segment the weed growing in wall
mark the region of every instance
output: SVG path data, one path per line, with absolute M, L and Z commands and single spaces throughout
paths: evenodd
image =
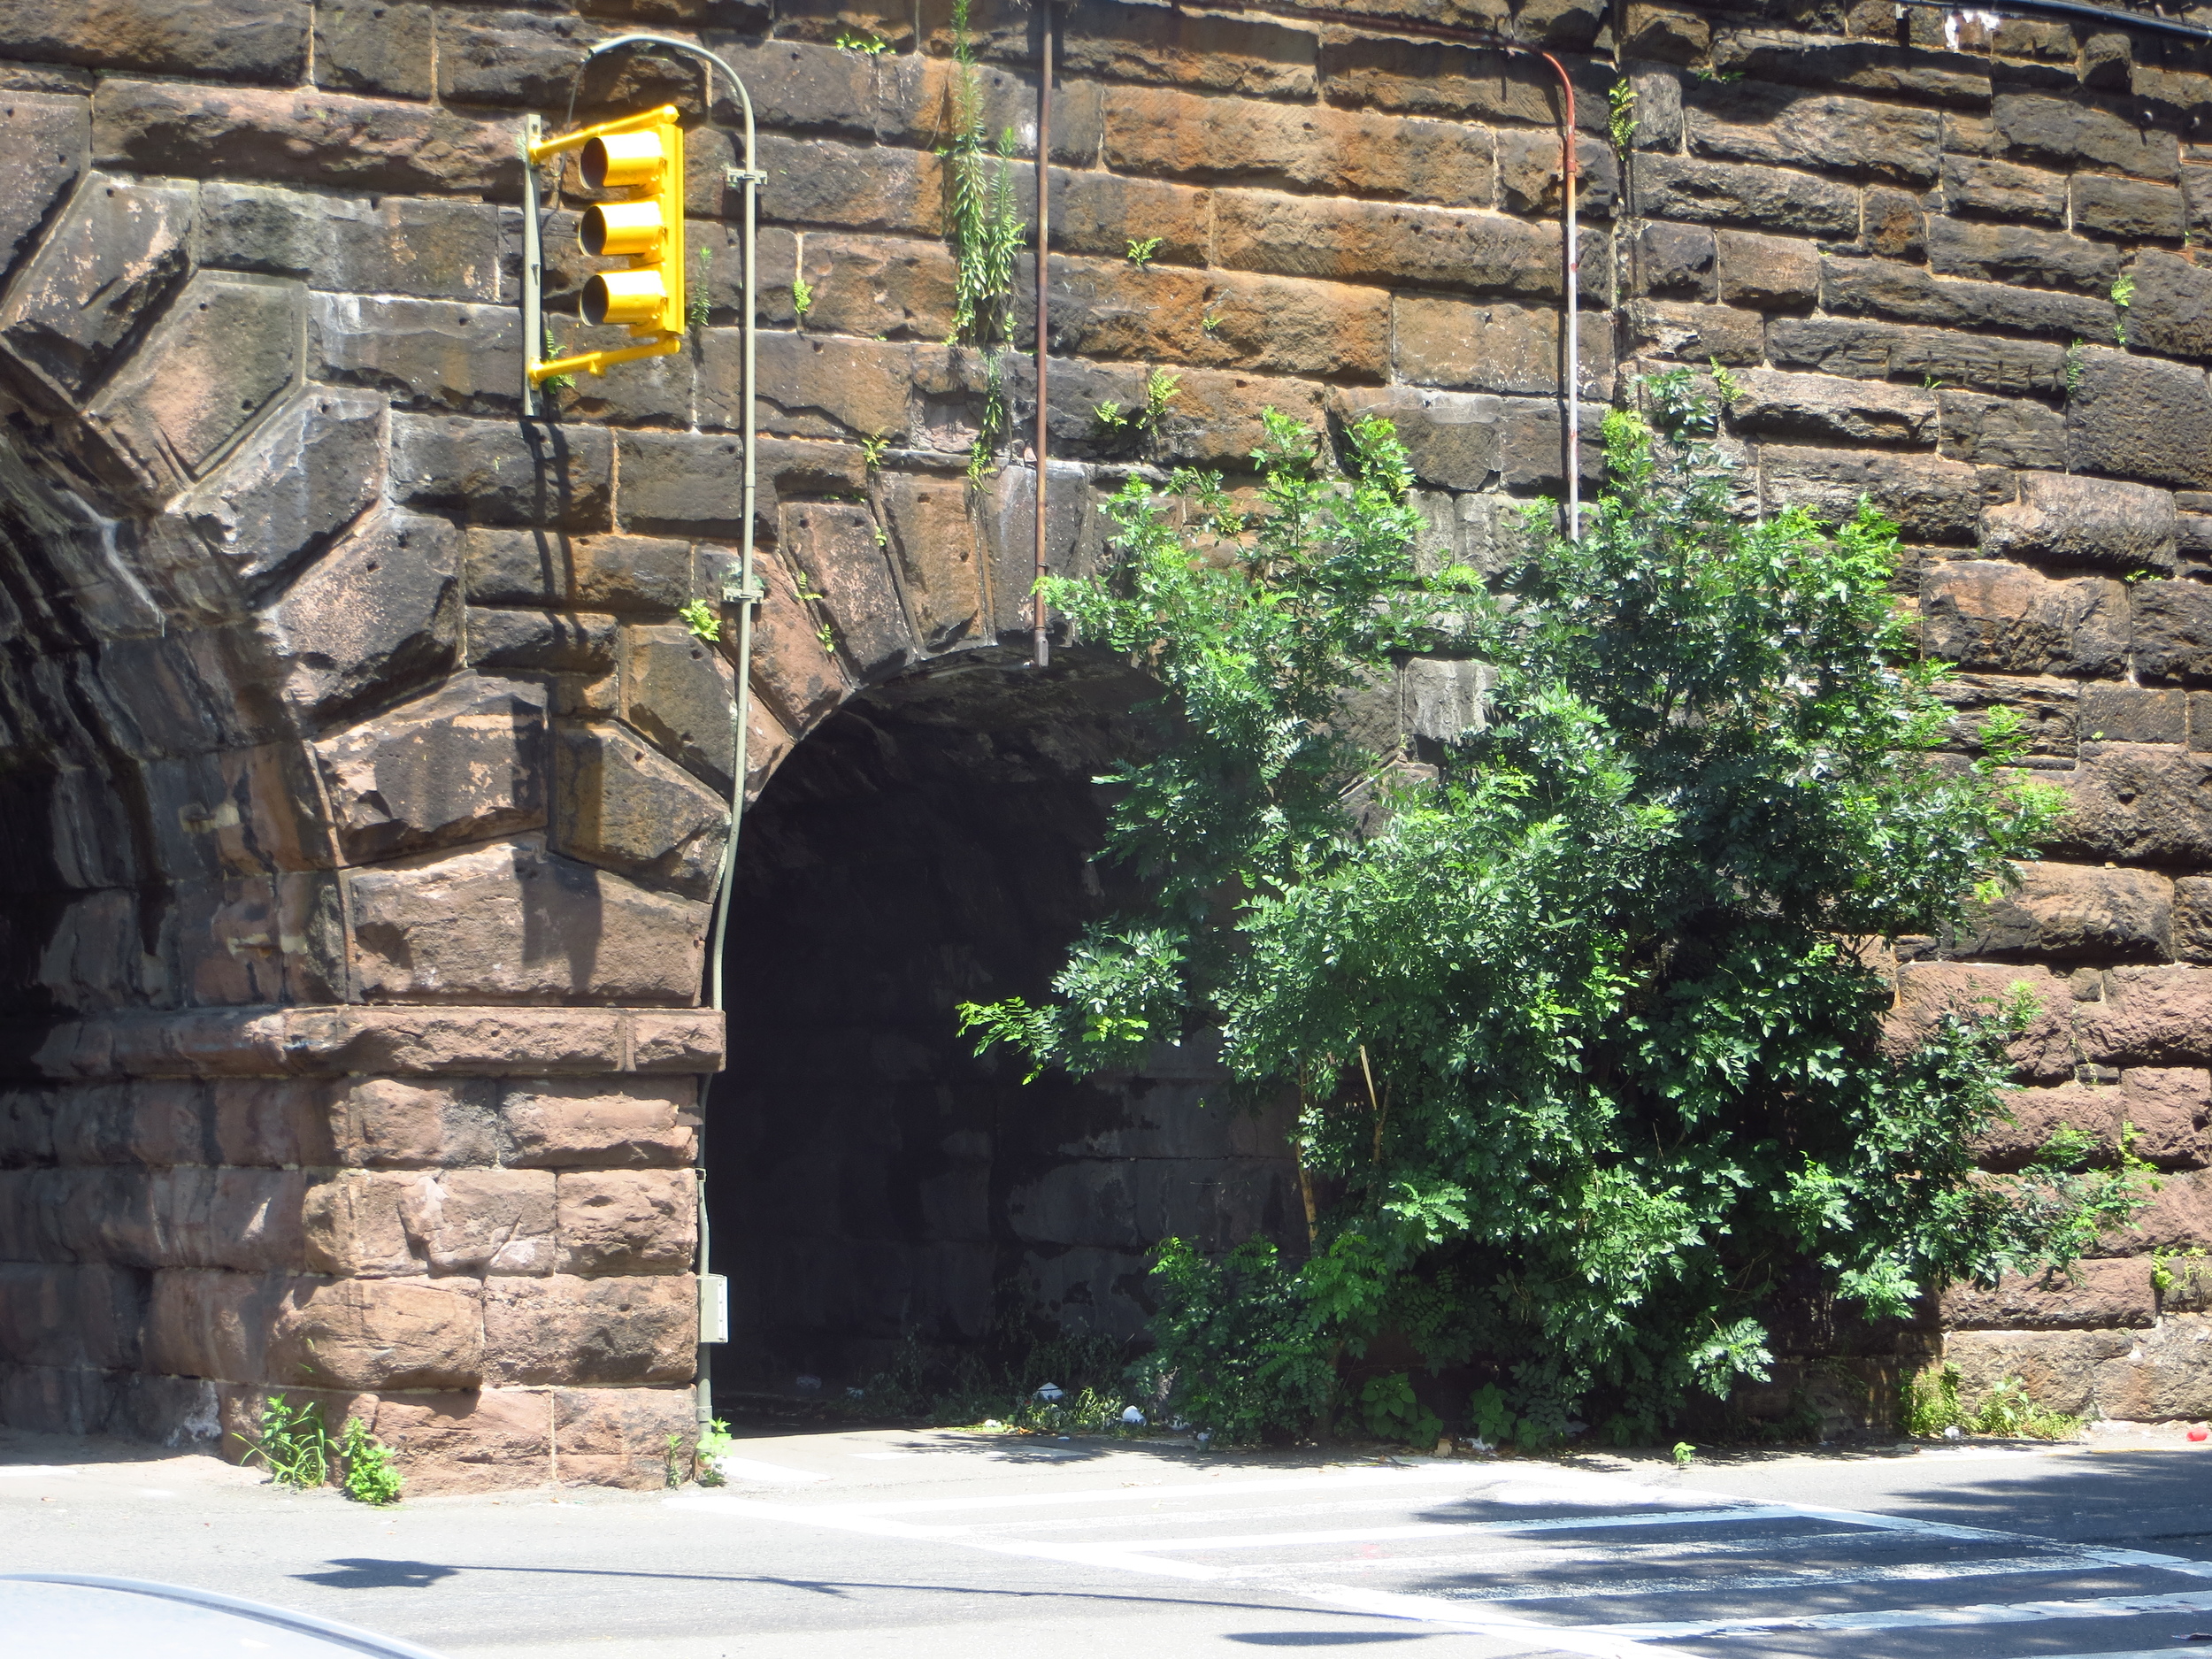
M 984 406 L 972 449 L 968 475 L 978 483 L 987 475 L 1010 425 L 1002 362 L 1010 330 L 1014 263 L 1026 235 L 1017 208 L 1011 165 L 1017 151 L 1017 135 L 1010 127 L 993 136 L 986 119 L 969 27 L 969 0 L 956 0 L 953 7 L 954 67 L 951 83 L 950 144 L 941 153 L 947 164 L 946 227 L 956 258 L 955 311 L 948 343 L 979 346 L 986 356 Z

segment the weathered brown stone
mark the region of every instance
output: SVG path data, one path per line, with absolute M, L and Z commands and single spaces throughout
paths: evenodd
M 728 814 L 727 803 L 617 726 L 561 724 L 554 733 L 551 844 L 557 852 L 698 898 L 707 897 L 718 872 Z
M 434 1274 L 544 1275 L 554 1271 L 557 1254 L 555 1177 L 549 1171 L 504 1169 L 457 1169 L 409 1178 L 396 1207 L 410 1242 Z
M 1919 266 L 1889 259 L 1831 257 L 1823 264 L 1821 304 L 1835 316 L 1871 316 L 1945 328 L 1993 327 L 2067 341 L 2113 339 L 2119 315 L 2108 299 L 2085 294 L 2017 287 L 2009 283 L 1934 275 Z
M 492 1164 L 498 1153 L 489 1082 L 426 1085 L 396 1078 L 365 1078 L 348 1082 L 329 1111 L 336 1125 L 332 1161 L 368 1168 L 401 1170 Z
M 1233 268 L 1348 281 L 1394 281 L 1525 295 L 1556 295 L 1562 284 L 1556 227 L 1461 210 L 1403 206 L 1237 189 L 1215 192 L 1215 257 Z M 1594 280 L 1603 267 L 1585 260 L 1586 281 Z
M 1563 204 L 1561 184 L 1561 146 L 1554 131 L 1507 127 L 1496 130 L 1499 205 L 1511 212 L 1539 217 L 1558 214 Z M 1576 145 L 1578 211 L 1594 218 L 1611 218 L 1621 193 L 1618 161 L 1611 145 L 1578 134 Z
M 2116 350 L 2092 348 L 2076 353 L 2077 373 L 2067 411 L 2070 465 L 2075 470 L 2196 488 L 2212 484 L 2212 402 L 2201 367 L 2142 358 Z
M 2008 1273 L 1993 1290 L 1956 1284 L 1944 1291 L 1940 1315 L 1947 1330 L 2021 1330 L 2142 1328 L 2155 1323 L 2156 1311 L 2148 1270 L 2142 1263 L 2119 1261 L 2081 1262 L 2071 1272 L 2047 1271 L 2032 1277 Z
M 696 1250 L 698 1199 L 695 1174 L 688 1169 L 565 1171 L 558 1176 L 559 1271 L 588 1276 L 687 1272 Z
M 303 1198 L 304 1265 L 313 1272 L 356 1278 L 420 1277 L 426 1270 L 418 1242 L 402 1219 L 402 1208 L 428 1178 L 405 1172 L 343 1171 L 308 1189 Z
M 377 1398 L 367 1416 L 371 1432 L 396 1453 L 408 1493 L 423 1495 L 498 1490 L 553 1479 L 552 1402 L 543 1391 L 487 1388 L 465 1392 L 400 1394 Z
M 1459 390 L 1532 394 L 1555 392 L 1561 371 L 1559 318 L 1554 310 L 1495 302 L 1474 302 L 1401 294 L 1394 301 L 1392 338 L 1396 379 L 1408 384 Z M 1612 380 L 1611 332 L 1601 318 L 1585 315 L 1579 330 L 1580 367 L 1586 387 L 1602 389 Z
M 1632 340 L 1664 356 L 1700 364 L 1715 360 L 1732 365 L 1758 363 L 1765 354 L 1764 319 L 1754 312 L 1728 307 L 1655 300 L 1636 300 L 1623 308 Z
M 1632 246 L 1632 291 L 1640 296 L 1682 298 L 1709 302 L 1717 296 L 1715 234 L 1708 227 L 1654 221 L 1640 226 Z
M 1929 183 L 1938 173 L 1940 117 L 1933 111 L 1842 96 L 1809 96 L 1768 86 L 1711 81 L 1689 89 L 1685 100 L 1687 132 L 1693 154 L 1782 167 L 1839 170 L 1908 183 Z
M 911 348 L 896 344 L 770 332 L 760 336 L 757 351 L 759 430 L 806 438 L 846 440 L 877 437 L 903 445 L 910 440 L 915 375 Z M 741 426 L 741 334 L 734 329 L 708 330 L 700 388 L 700 425 L 705 428 Z
M 1981 546 L 1992 555 L 2068 565 L 2096 565 L 2133 572 L 2173 568 L 2176 536 L 2173 501 L 2169 492 L 2139 486 L 2055 473 L 2032 472 L 2021 476 L 2018 500 L 1991 506 L 1981 516 Z
M 473 1387 L 485 1372 L 484 1320 L 473 1280 L 364 1279 L 300 1284 L 288 1297 L 268 1343 L 269 1375 L 319 1386 L 384 1389 Z
M 60 0 L 20 0 L 0 22 L 0 55 L 35 61 L 245 81 L 290 83 L 302 74 L 307 50 L 307 18 L 278 0 L 110 0 L 88 7 Z
M 2174 952 L 2178 960 L 2200 964 L 2212 963 L 2212 877 L 2185 876 L 2176 879 L 2174 906 Z
M 2093 578 L 2054 582 L 2011 563 L 1956 559 L 1930 568 L 1924 578 L 1921 598 L 1924 642 L 1928 650 L 1968 668 L 1999 672 L 2098 675 L 2114 672 L 2124 664 L 2130 640 L 2126 588 L 2116 581 Z
M 965 482 L 956 477 L 902 472 L 876 475 L 872 493 L 924 650 L 943 651 L 982 630 L 982 598 L 978 534 L 969 511 Z M 806 666 L 800 671 L 817 690 L 799 694 L 803 709 L 827 693 L 833 702 L 841 692 L 832 669 L 806 662 L 804 647 L 794 640 L 788 643 Z
M 1747 370 L 1733 377 L 1741 391 L 1727 404 L 1732 426 L 1738 431 L 1770 437 L 1917 445 L 1933 438 L 1938 403 L 1932 393 L 1857 379 Z
M 2076 100 L 2030 94 L 2000 95 L 1994 100 L 1993 117 L 2007 144 L 2025 155 L 2062 163 L 2089 162 L 2140 178 L 2173 180 L 2177 174 L 2177 150 L 2172 134 L 2142 127 L 2123 115 Z
M 1206 90 L 1265 96 L 1310 97 L 1316 89 L 1316 35 L 1266 19 L 1205 13 L 1172 13 L 1164 19 L 1131 15 L 1118 6 L 1094 4 L 1078 6 L 1067 18 L 1062 60 L 1069 75 L 1129 81 L 1190 85 Z
M 611 446 L 603 431 L 569 426 L 555 436 L 536 426 L 447 417 L 403 415 L 394 417 L 391 452 L 392 492 L 396 499 L 418 509 L 465 511 L 475 522 L 586 530 L 608 528 L 611 491 Z
M 99 162 L 154 175 L 196 177 L 230 173 L 234 156 L 251 152 L 262 177 L 376 192 L 476 192 L 494 199 L 514 200 L 520 187 L 520 163 L 508 123 L 474 121 L 442 110 L 311 91 L 272 90 L 104 78 L 93 105 L 93 144 Z
M 541 826 L 545 822 L 547 775 L 543 691 L 524 682 L 470 678 L 317 746 L 347 857 L 361 862 Z
M 194 214 L 190 191 L 133 184 L 96 173 L 87 177 L 16 281 L 0 317 L 0 342 L 66 393 L 82 393 L 111 366 L 141 323 L 183 279 Z
M 1769 444 L 1761 449 L 1763 490 L 1770 511 L 1786 505 L 1802 505 L 1830 522 L 1845 522 L 1855 515 L 1862 496 L 1896 524 L 1910 541 L 1946 543 L 1971 543 L 1980 512 L 1979 482 L 1972 467 L 1935 457 L 1845 451 Z
M 1978 465 L 2057 471 L 2065 465 L 2065 435 L 2063 417 L 2039 403 L 1945 389 L 1938 393 L 1941 436 L 1939 452 L 1951 458 Z
M 1177 393 L 1161 426 L 1159 448 L 1164 458 L 1195 465 L 1225 467 L 1245 464 L 1263 439 L 1263 411 L 1271 407 L 1317 430 L 1322 426 L 1323 388 L 1310 382 L 1194 369 L 1179 379 Z
M 624 686 L 623 715 L 627 723 L 717 791 L 728 787 L 734 752 L 730 710 L 733 699 L 733 674 L 722 654 L 679 625 L 623 629 Z
M 2103 1064 L 2160 1066 L 2201 1066 L 2212 1058 L 2212 972 L 2178 966 L 2118 968 L 2104 975 L 2102 1001 L 2079 1005 L 2075 1015 L 2076 1039 L 2083 1059 Z
M 2128 1225 L 2100 1240 L 2101 1254 L 2133 1256 L 2153 1253 L 2173 1253 L 2202 1247 L 2212 1233 L 2212 1171 L 2192 1170 L 2164 1175 L 2145 1207 L 2135 1214 Z
M 155 1271 L 146 1313 L 142 1363 L 152 1372 L 236 1381 L 252 1381 L 273 1374 L 268 1359 L 272 1338 L 303 1282 L 274 1276 L 171 1268 Z
M 201 186 L 198 223 L 203 262 L 237 270 L 307 277 L 315 289 L 441 299 L 495 301 L 500 297 L 500 235 L 498 210 L 488 204 L 395 196 L 374 200 L 212 180 Z
M 457 854 L 428 854 L 349 873 L 346 888 L 355 926 L 357 986 L 372 1001 L 471 1002 L 585 999 L 648 1004 L 688 1002 L 697 995 L 705 917 L 701 905 L 637 887 L 618 876 L 550 854 L 533 837 Z
M 334 90 L 420 99 L 430 99 L 435 89 L 432 8 L 426 4 L 405 4 L 392 0 L 341 0 L 317 9 L 314 35 L 314 78 L 316 84 Z
M 1949 727 L 1948 744 L 1962 749 L 1978 749 L 1982 724 L 1994 709 L 2006 708 L 2020 718 L 2028 741 L 2024 758 L 2030 766 L 2072 766 L 2077 753 L 2077 718 L 2082 686 L 2068 680 L 2021 676 L 1959 673 L 1947 676 L 1935 686 L 1936 695 L 1957 712 Z
M 1885 1026 L 1885 1047 L 1895 1054 L 1916 1048 L 1942 1015 L 1997 1012 L 2010 997 L 2016 986 L 2025 985 L 2041 1010 L 2007 1050 L 2023 1080 L 2054 1082 L 2071 1076 L 2076 1054 L 2068 1025 L 2073 1002 L 2066 985 L 2039 965 L 1985 965 L 1955 963 L 1916 962 L 1901 965 L 1897 976 L 1897 1002 Z
M 2068 181 L 2066 175 L 1970 155 L 1948 154 L 1944 157 L 1943 190 L 1947 207 L 1952 212 L 1982 213 L 2009 219 L 2034 221 L 2054 225 L 2064 224 L 2068 211 Z
M 697 1427 L 694 1395 L 680 1388 L 600 1388 L 549 1390 L 557 1439 L 556 1469 L 562 1481 L 657 1491 L 665 1485 L 671 1436 L 677 1436 L 680 1448 L 687 1448 L 695 1442 Z
M 804 275 L 811 288 L 811 303 L 804 322 L 809 327 L 879 339 L 940 341 L 950 332 L 955 310 L 956 280 L 955 262 L 949 250 L 933 242 L 817 234 L 806 238 Z
M 2079 720 L 2082 738 L 2090 742 L 2181 743 L 2185 736 L 2186 708 L 2184 692 L 2103 682 L 2087 682 L 2080 687 Z
M 2055 830 L 2053 846 L 2076 856 L 2152 864 L 2189 864 L 2212 856 L 2212 757 L 2162 747 L 2110 742 L 2084 745 L 2081 765 L 2065 781 L 2074 803 Z
M 451 671 L 460 648 L 459 536 L 443 518 L 395 512 L 374 513 L 300 576 L 264 615 L 274 651 L 288 663 L 286 695 L 312 718 L 322 721 L 414 688 Z
M 1775 319 L 1766 331 L 1767 347 L 1776 365 L 1878 379 L 1888 378 L 1973 388 L 1991 394 L 2057 393 L 2064 388 L 2067 357 L 2061 346 L 2043 342 L 1953 334 L 1942 328 L 1819 318 Z M 1723 361 L 1757 361 L 1756 355 Z
M 2016 866 L 2019 885 L 1975 910 L 1959 933 L 1958 949 L 1967 956 L 2100 963 L 2165 961 L 2171 956 L 2171 881 L 2152 872 L 2033 863 Z
M 1818 299 L 1820 262 L 1816 245 L 1809 242 L 1731 230 L 1716 232 L 1719 296 L 1729 304 L 1761 310 L 1791 310 L 1811 305 Z
M 2212 273 L 2177 255 L 2150 250 L 2137 256 L 2131 270 L 2136 287 L 2127 317 L 2130 342 L 2143 349 L 2200 359 L 2212 354 Z
M 1212 234 L 1211 192 L 1186 186 L 1094 172 L 1052 171 L 1052 242 L 1061 251 L 1122 257 L 1132 240 L 1159 240 L 1154 257 L 1168 264 L 1207 265 Z
M 634 1384 L 687 1381 L 694 1372 L 697 1313 L 695 1282 L 688 1273 L 596 1279 L 558 1275 L 545 1279 L 489 1279 L 482 1288 L 485 1380 L 495 1385 L 558 1383 Z
M 864 506 L 837 503 L 799 503 L 785 508 L 782 541 L 822 598 L 816 603 L 829 628 L 831 640 L 864 680 L 908 661 L 916 650 L 900 595 L 879 541 L 873 514 Z
M 2148 680 L 2193 683 L 2212 680 L 2212 589 L 2190 580 L 2137 582 L 2131 593 L 2134 619 L 2134 662 L 2139 677 Z
M 1939 274 L 1977 278 L 1991 281 L 2069 288 L 2101 296 L 2108 292 L 2121 265 L 2114 250 L 2080 237 L 2014 225 L 1991 224 L 1939 217 L 1929 229 L 1930 268 Z
M 1502 465 L 1503 402 L 1494 396 L 1390 388 L 1380 392 L 1356 391 L 1340 396 L 1340 406 L 1348 416 L 1381 416 L 1394 421 L 1415 475 L 1424 482 L 1455 490 L 1478 490 L 1489 482 Z
M 0 277 L 12 270 L 55 204 L 84 168 L 89 144 L 89 100 L 80 96 L 52 96 L 18 92 L 0 100 L 0 142 L 14 162 L 0 191 Z
M 1859 194 L 1849 186 L 1807 174 L 1772 168 L 1652 155 L 1639 162 L 1634 210 L 1643 217 L 1718 225 L 1760 224 L 1776 231 L 1827 237 L 1855 237 L 1861 226 Z
M 688 1079 L 637 1080 L 611 1089 L 603 1080 L 541 1079 L 508 1085 L 503 1092 L 499 1117 L 506 1165 L 525 1168 L 677 1166 L 688 1164 L 694 1155 L 696 1085 Z

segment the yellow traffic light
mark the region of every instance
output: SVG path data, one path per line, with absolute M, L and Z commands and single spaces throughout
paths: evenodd
M 629 268 L 596 273 L 588 280 L 580 297 L 581 316 L 588 324 L 625 326 L 648 345 L 592 352 L 529 365 L 532 381 L 578 369 L 598 374 L 607 365 L 677 351 L 685 330 L 683 138 L 674 106 L 664 106 L 528 146 L 533 165 L 560 152 L 579 149 L 581 178 L 588 188 L 627 190 L 628 199 L 596 204 L 586 210 L 579 227 L 579 245 L 590 257 L 627 258 Z

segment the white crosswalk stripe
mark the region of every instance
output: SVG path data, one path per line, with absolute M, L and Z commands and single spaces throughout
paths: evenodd
M 1138 1486 L 851 1502 L 695 1493 L 669 1500 L 682 1508 L 760 1522 L 828 1529 L 1276 1596 L 1499 1640 L 1521 1651 L 1635 1659 L 1745 1654 L 1756 1636 L 2131 1620 L 2212 1611 L 2212 1563 L 2155 1552 L 2077 1544 L 1903 1516 L 1745 1499 L 1569 1469 L 1439 1463 L 1362 1467 L 1285 1477 L 1184 1479 Z M 2063 1659 L 2139 1659 L 2153 1648 L 2060 1656 Z M 2039 1600 L 2005 1592 L 2056 1579 Z M 2170 1641 L 2166 1630 L 2115 1632 Z M 1606 1604 L 1620 1606 L 1620 1618 L 1592 1618 Z

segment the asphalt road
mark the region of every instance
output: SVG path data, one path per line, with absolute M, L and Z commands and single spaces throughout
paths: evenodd
M 1216 1659 L 1258 1649 L 1409 1644 L 1468 1659 L 1517 1654 L 1833 1659 L 2139 1659 L 2212 1630 L 2212 1448 L 1962 1448 L 1701 1458 L 1688 1470 L 1637 1458 L 1398 1460 L 1206 1454 L 1172 1446 L 879 1431 L 752 1439 L 729 1488 L 645 1495 L 577 1490 L 419 1500 L 377 1512 L 325 1493 L 290 1497 L 211 1459 L 0 1432 L 0 1571 L 68 1571 L 165 1579 L 348 1621 L 468 1659 Z

